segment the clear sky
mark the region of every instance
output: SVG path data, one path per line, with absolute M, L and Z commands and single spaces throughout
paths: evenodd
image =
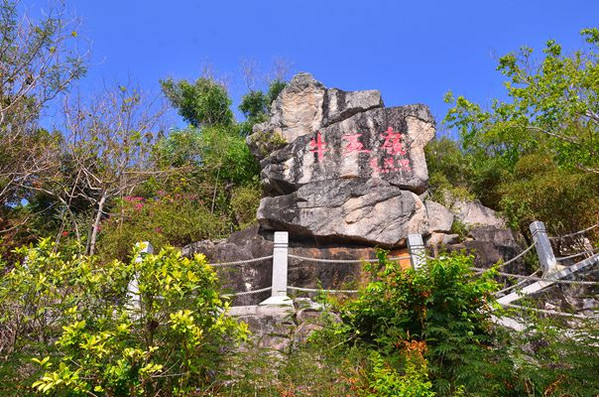
M 276 1 L 134 0 L 65 0 L 69 8 L 83 20 L 81 34 L 90 41 L 93 56 L 88 75 L 82 80 L 80 91 L 102 87 L 102 80 L 123 81 L 131 78 L 147 90 L 159 92 L 158 80 L 167 77 L 193 79 L 199 77 L 204 66 L 210 63 L 217 77 L 226 79 L 236 106 L 246 89 L 240 72 L 243 60 L 254 60 L 260 74 L 267 74 L 277 58 L 286 59 L 291 66 L 289 76 L 298 71 L 310 72 L 327 86 L 348 90 L 379 89 L 387 106 L 415 103 L 426 103 L 439 121 L 448 108 L 443 102 L 443 94 L 449 90 L 481 103 L 503 94 L 500 74 L 495 71 L 498 57 L 525 45 L 541 50 L 547 39 L 555 39 L 570 51 L 583 45 L 579 33 L 582 28 L 599 26 L 599 0 L 490 1 L 430 1 L 280 0 Z M 170 122 L 181 127 L 184 122 L 174 115 Z M 35 9 L 37 2 L 22 0 L 29 7 Z

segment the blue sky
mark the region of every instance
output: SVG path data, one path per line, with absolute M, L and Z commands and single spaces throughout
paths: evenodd
M 131 77 L 145 90 L 159 92 L 158 80 L 168 77 L 190 79 L 199 77 L 204 66 L 210 63 L 217 77 L 225 79 L 236 106 L 246 89 L 241 72 L 241 62 L 252 59 L 258 67 L 258 75 L 268 74 L 276 58 L 285 59 L 290 65 L 289 77 L 298 70 L 310 72 L 327 86 L 348 90 L 379 89 L 387 106 L 420 103 L 428 104 L 439 121 L 448 109 L 442 97 L 449 90 L 483 104 L 502 94 L 501 75 L 495 71 L 498 57 L 525 45 L 541 50 L 547 39 L 555 39 L 571 51 L 583 45 L 578 32 L 583 28 L 599 25 L 599 1 L 588 0 L 502 1 L 314 1 L 280 1 L 120 0 L 66 0 L 67 6 L 84 21 L 79 34 L 90 42 L 93 55 L 88 75 L 80 83 L 80 91 L 100 89 L 104 81 L 125 81 Z M 185 123 L 173 113 L 168 123 L 181 126 Z M 39 5 L 23 0 L 33 11 Z

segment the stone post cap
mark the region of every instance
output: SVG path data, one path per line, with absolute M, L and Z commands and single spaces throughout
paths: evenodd
M 274 244 L 277 245 L 287 245 L 289 240 L 289 236 L 288 232 L 284 231 L 278 231 L 274 233 Z
M 543 221 L 533 221 L 529 226 L 529 230 L 530 230 L 532 234 L 534 234 L 538 232 L 546 232 L 546 227 Z
M 422 237 L 422 235 L 418 234 L 409 234 L 407 240 L 408 248 L 417 248 L 424 247 L 424 243 Z

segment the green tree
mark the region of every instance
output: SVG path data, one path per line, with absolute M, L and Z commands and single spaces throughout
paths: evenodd
M 397 369 L 406 364 L 398 354 L 413 344 L 428 360 L 435 388 L 445 394 L 455 391 L 462 382 L 460 377 L 471 369 L 469 359 L 492 343 L 491 309 L 494 299 L 492 294 L 497 286 L 489 273 L 473 279 L 473 257 L 461 255 L 448 255 L 440 259 L 430 259 L 420 270 L 404 269 L 397 263 L 388 261 L 382 252 L 379 263 L 366 266 L 366 271 L 370 272 L 370 280 L 355 301 L 351 301 L 343 308 L 342 317 L 347 326 L 345 330 L 352 339 L 356 339 L 376 349 L 387 357 L 387 361 Z M 483 370 L 476 376 L 484 378 Z
M 202 77 L 191 83 L 185 80 L 175 81 L 172 79 L 161 80 L 160 82 L 163 92 L 173 106 L 178 109 L 180 115 L 194 127 L 222 125 L 223 126 L 230 126 L 234 124 L 234 118 L 233 113 L 230 108 L 231 101 L 225 87 L 206 77 Z
M 233 346 L 246 336 L 246 327 L 227 315 L 228 301 L 219 295 L 219 286 L 216 274 L 201 256 L 183 258 L 178 251 L 168 247 L 155 255 L 144 255 L 141 261 L 132 260 L 127 263 L 116 261 L 104 267 L 88 256 L 56 253 L 50 240 L 43 240 L 37 247 L 23 250 L 28 259 L 26 264 L 18 263 L 0 281 L 0 333 L 0 351 L 4 356 L 18 348 L 36 356 L 33 360 L 39 364 L 38 380 L 32 383 L 37 392 L 56 395 L 190 395 L 200 387 L 206 388 L 217 373 L 227 346 Z M 16 370 L 13 379 L 0 378 L 4 382 L 17 382 L 31 373 L 25 374 Z M 131 293 L 127 285 L 134 276 L 138 279 L 138 294 Z M 133 252 L 134 259 L 140 255 L 139 248 Z
M 509 79 L 504 83 L 510 101 L 494 100 L 490 110 L 486 110 L 462 97 L 458 97 L 445 118 L 448 125 L 458 128 L 466 150 L 480 156 L 500 157 L 504 167 L 512 168 L 520 156 L 541 147 L 557 159 L 559 165 L 599 173 L 599 62 L 599 29 L 586 29 L 581 32 L 587 47 L 570 55 L 564 55 L 562 47 L 553 40 L 548 41 L 541 60 L 535 59 L 532 48 L 524 47 L 517 53 L 511 53 L 500 58 L 498 70 Z M 451 92 L 446 99 L 453 103 Z
M 268 120 L 269 114 L 273 102 L 284 88 L 286 84 L 285 82 L 279 79 L 274 79 L 269 85 L 267 93 L 257 90 L 251 90 L 243 96 L 239 108 L 243 113 L 246 118 L 246 121 L 240 124 L 240 133 L 245 136 L 246 136 L 252 133 L 252 128 L 255 124 L 263 122 Z

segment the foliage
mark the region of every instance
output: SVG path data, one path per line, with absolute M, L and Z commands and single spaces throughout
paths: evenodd
M 599 188 L 599 176 L 576 170 L 565 170 L 557 166 L 551 158 L 539 152 L 520 157 L 516 165 L 512 177 L 498 186 L 498 193 L 502 196 L 499 206 L 514 229 L 520 230 L 523 234 L 527 233 L 528 225 L 535 220 L 540 220 L 544 221 L 553 234 L 563 234 L 581 229 L 586 225 L 595 224 L 599 218 L 599 198 L 596 193 Z
M 310 396 L 329 397 L 348 396 L 355 395 L 356 386 L 362 367 L 366 365 L 367 353 L 363 349 L 355 347 L 341 348 L 331 348 L 331 344 L 326 344 L 321 341 L 316 341 L 307 344 L 303 344 L 283 355 L 275 353 L 271 350 L 254 345 L 250 345 L 233 355 L 229 356 L 228 366 L 230 370 L 221 379 L 218 385 L 212 390 L 210 395 L 219 396 L 256 396 L 275 397 Z
M 44 373 L 33 385 L 36 390 L 44 393 L 127 395 L 155 394 L 164 395 L 184 395 L 208 384 L 212 371 L 217 371 L 225 344 L 233 345 L 246 336 L 245 327 L 226 315 L 228 303 L 220 298 L 216 274 L 200 255 L 192 259 L 183 258 L 174 249 L 164 249 L 158 255 L 144 255 L 142 260 L 125 263 L 117 261 L 108 266 L 98 267 L 92 259 L 79 255 L 70 256 L 52 252 L 52 244 L 45 239 L 38 247 L 27 250 L 27 264 L 17 264 L 2 280 L 0 287 L 0 304 L 2 308 L 1 329 L 10 343 L 2 348 L 14 350 L 29 345 L 31 340 L 37 340 L 55 348 L 37 350 L 40 355 L 34 359 Z M 138 294 L 127 285 L 134 276 L 137 280 Z M 138 249 L 133 256 L 141 255 Z
M 522 47 L 520 52 L 508 54 L 500 59 L 498 70 L 509 79 L 505 83 L 510 102 L 495 100 L 488 111 L 462 97 L 456 99 L 454 108 L 450 109 L 445 119 L 449 125 L 458 128 L 466 150 L 484 156 L 501 158 L 504 166 L 511 170 L 521 156 L 541 147 L 551 153 L 559 164 L 568 168 L 577 168 L 591 172 L 599 172 L 598 163 L 599 142 L 597 135 L 599 124 L 599 102 L 597 97 L 599 90 L 599 66 L 597 62 L 599 39 L 599 29 L 586 29 L 581 32 L 587 45 L 587 49 L 577 51 L 570 56 L 564 55 L 561 46 L 553 40 L 548 41 L 541 61 L 533 59 L 533 49 Z M 453 103 L 453 95 L 449 94 L 446 99 Z
M 80 304 L 85 290 L 92 294 L 97 291 L 86 284 L 84 273 L 89 271 L 90 261 L 80 256 L 71 254 L 76 247 L 60 252 L 53 251 L 54 245 L 49 239 L 43 239 L 35 248 L 19 248 L 18 252 L 24 260 L 11 265 L 11 269 L 0 278 L 0 334 L 0 353 L 6 354 L 21 349 L 31 343 L 39 342 L 45 344 L 49 343 L 55 335 L 56 329 L 62 325 L 62 312 L 68 308 Z
M 155 162 L 162 167 L 175 167 L 188 170 L 201 166 L 202 160 L 202 138 L 200 129 L 196 128 L 188 128 L 184 129 L 172 129 L 167 136 L 159 139 L 153 149 Z
M 168 245 L 180 247 L 205 239 L 217 239 L 226 235 L 232 226 L 228 218 L 220 213 L 210 213 L 210 204 L 196 194 L 186 193 L 167 193 L 159 190 L 156 196 L 148 199 L 138 196 L 126 196 L 123 200 L 119 200 L 112 210 L 116 215 L 109 218 L 102 222 L 100 231 L 98 255 L 101 262 L 106 263 L 115 258 L 126 261 L 130 254 L 130 247 L 137 241 L 151 241 L 154 247 L 159 250 Z
M 246 118 L 246 121 L 240 124 L 240 131 L 242 135 L 246 136 L 252 133 L 252 128 L 255 124 L 264 122 L 268 120 L 268 116 L 271 110 L 271 106 L 273 102 L 286 85 L 286 83 L 279 79 L 274 79 L 269 85 L 267 93 L 260 91 L 251 90 L 246 94 L 242 98 L 239 108 Z
M 249 150 L 244 138 L 239 135 L 237 131 L 228 129 L 223 127 L 211 127 L 202 129 L 201 137 L 202 151 L 201 157 L 203 166 L 206 172 L 209 173 L 212 180 L 224 180 L 237 184 L 242 184 L 252 181 L 259 173 L 259 165 Z
M 227 126 L 233 125 L 234 121 L 233 113 L 230 109 L 231 101 L 225 88 L 216 82 L 206 77 L 202 77 L 191 83 L 185 80 L 175 81 L 171 79 L 161 80 L 160 83 L 164 94 L 169 100 L 174 107 L 178 109 L 180 115 L 194 127 L 207 126 L 214 126 L 218 125 Z
M 599 378 L 588 375 L 599 371 L 599 351 L 591 346 L 595 346 L 599 341 L 599 329 L 596 323 L 592 318 L 585 322 L 579 322 L 575 325 L 569 325 L 559 318 L 541 318 L 537 316 L 528 314 L 527 318 L 534 324 L 525 334 L 517 334 L 512 345 L 520 347 L 511 351 L 520 367 L 520 376 L 523 380 L 523 389 L 527 391 L 529 395 L 560 396 L 568 395 L 577 396 L 592 396 L 599 388 Z
M 68 132 L 60 152 L 61 156 L 55 172 L 24 187 L 51 197 L 62 212 L 62 227 L 67 223 L 80 242 L 86 239 L 85 253 L 94 255 L 100 222 L 107 214 L 106 209 L 114 199 L 126 195 L 151 177 L 161 173 L 152 163 L 150 153 L 158 132 L 157 124 L 162 112 L 152 108 L 139 91 L 120 86 L 102 93 L 86 102 L 78 100 L 69 103 L 66 108 Z M 86 219 L 82 228 L 77 219 L 82 216 Z
M 284 80 L 280 78 L 275 78 L 269 85 L 269 87 L 267 92 L 268 104 L 268 108 L 270 111 L 270 107 L 273 101 L 276 99 L 286 86 L 287 84 Z
M 475 170 L 473 170 L 466 156 L 460 148 L 457 142 L 452 140 L 447 137 L 441 137 L 428 143 L 425 150 L 429 175 L 429 188 L 435 201 L 445 204 L 445 196 L 448 191 L 453 197 L 468 199 L 474 196 L 470 191 Z
M 231 203 L 232 209 L 236 222 L 241 230 L 256 222 L 256 216 L 262 193 L 260 186 L 257 184 L 248 184 L 250 185 L 241 186 L 234 189 L 232 193 Z
M 370 281 L 354 302 L 349 302 L 343 313 L 343 320 L 349 327 L 345 331 L 355 339 L 374 347 L 390 358 L 407 342 L 418 341 L 426 343 L 426 356 L 430 363 L 436 389 L 445 392 L 457 389 L 456 381 L 460 368 L 466 361 L 469 352 L 478 351 L 491 341 L 490 311 L 493 300 L 492 293 L 497 287 L 488 274 L 478 278 L 472 278 L 472 257 L 461 255 L 448 255 L 441 259 L 430 259 L 420 270 L 402 269 L 400 265 L 386 260 L 385 254 L 381 252 L 379 264 L 368 265 L 366 269 L 370 272 Z
M 20 202 L 19 190 L 23 184 L 35 180 L 38 175 L 56 167 L 56 144 L 57 136 L 39 128 L 38 120 L 43 107 L 59 95 L 67 91 L 71 84 L 85 73 L 85 65 L 86 57 L 77 51 L 78 36 L 76 32 L 77 26 L 67 16 L 63 6 L 52 7 L 42 18 L 37 19 L 19 15 L 20 7 L 18 1 L 2 0 L 0 4 L 0 191 L 0 205 Z
M 368 389 L 358 393 L 359 396 L 370 397 L 434 397 L 435 393 L 432 390 L 432 384 L 428 379 L 426 360 L 416 357 L 413 353 L 407 357 L 404 369 L 404 374 L 399 373 L 386 362 L 378 352 L 373 351 L 370 358 L 372 367 L 371 371 L 368 375 Z

